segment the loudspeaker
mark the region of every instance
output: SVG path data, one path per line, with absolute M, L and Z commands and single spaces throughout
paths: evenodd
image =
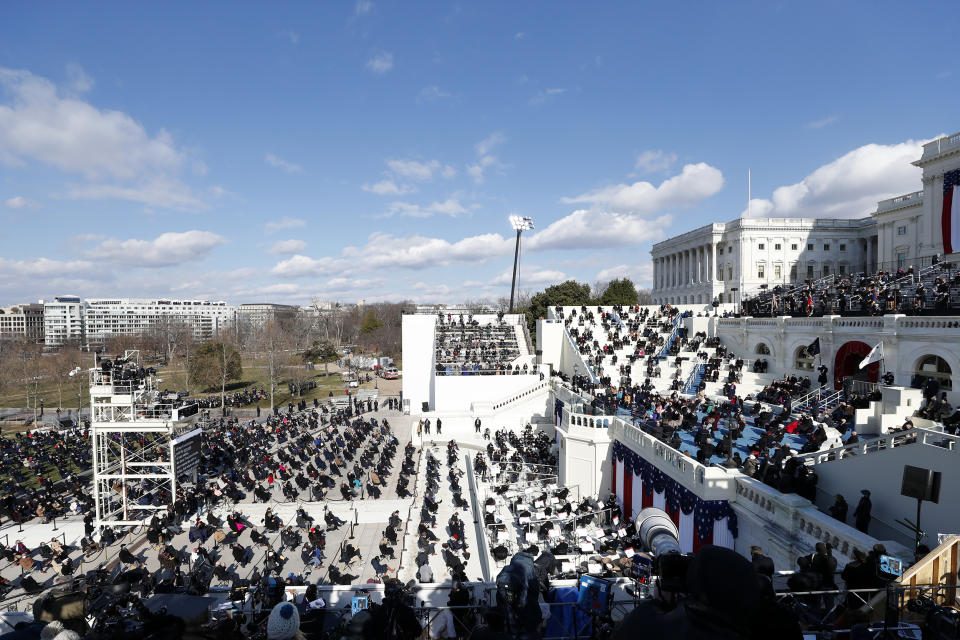
M 938 503 L 941 483 L 941 472 L 931 470 L 908 465 L 904 465 L 902 481 L 901 495 L 931 502 Z
M 423 403 L 422 401 L 422 412 L 425 413 L 429 412 L 429 403 L 428 401 L 424 401 Z

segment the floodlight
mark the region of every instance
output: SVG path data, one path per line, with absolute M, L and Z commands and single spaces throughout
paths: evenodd
M 522 216 L 511 215 L 509 218 L 513 229 L 519 231 L 534 229 L 534 225 L 531 217 L 527 216 L 520 217 Z

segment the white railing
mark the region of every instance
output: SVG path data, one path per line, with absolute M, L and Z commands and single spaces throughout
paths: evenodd
M 836 460 L 852 455 L 865 455 L 899 447 L 907 445 L 920 444 L 944 448 L 960 455 L 960 436 L 956 436 L 936 430 L 921 428 L 915 428 L 905 431 L 900 431 L 852 444 L 799 455 L 798 458 L 807 463 L 814 464 Z
M 547 388 L 550 384 L 545 380 L 541 380 L 527 387 L 495 401 L 492 406 L 492 410 L 498 410 L 504 408 L 509 405 L 523 400 L 542 389 Z
M 720 467 L 708 467 L 662 442 L 633 425 L 617 417 L 607 417 L 612 421 L 608 431 L 609 438 L 621 441 L 663 472 L 705 500 L 733 500 L 735 486 L 732 481 L 739 473 L 731 473 Z
M 770 523 L 790 539 L 793 556 L 804 555 L 813 551 L 817 542 L 831 543 L 835 554 L 844 558 L 843 564 L 852 559 L 854 549 L 868 551 L 878 541 L 818 510 L 812 503 L 796 494 L 785 494 L 757 480 L 744 475 L 737 475 L 736 480 L 736 495 L 734 506 L 754 514 L 761 519 Z

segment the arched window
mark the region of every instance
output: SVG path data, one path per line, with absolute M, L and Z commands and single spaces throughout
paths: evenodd
M 806 346 L 800 346 L 795 353 L 795 369 L 811 371 L 814 369 L 814 357 L 809 355 L 807 352 Z
M 943 358 L 935 355 L 928 355 L 921 358 L 918 363 L 915 373 L 923 380 L 927 378 L 934 378 L 939 384 L 941 389 L 947 391 L 952 391 L 952 372 L 951 368 Z
M 768 345 L 762 342 L 758 343 L 755 349 L 755 353 L 759 355 L 771 355 L 770 349 Z

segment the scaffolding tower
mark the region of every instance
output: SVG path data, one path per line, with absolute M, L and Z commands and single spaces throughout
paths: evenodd
M 90 429 L 93 465 L 93 489 L 95 505 L 94 523 L 97 528 L 120 525 L 139 525 L 156 513 L 166 511 L 176 495 L 177 474 L 195 473 L 202 427 L 186 422 L 183 417 L 196 414 L 196 406 L 162 396 L 157 388 L 156 370 L 141 367 L 139 350 L 127 350 L 122 358 L 99 360 L 97 367 L 89 370 L 91 409 Z M 195 438 L 194 458 L 177 469 L 177 447 Z

